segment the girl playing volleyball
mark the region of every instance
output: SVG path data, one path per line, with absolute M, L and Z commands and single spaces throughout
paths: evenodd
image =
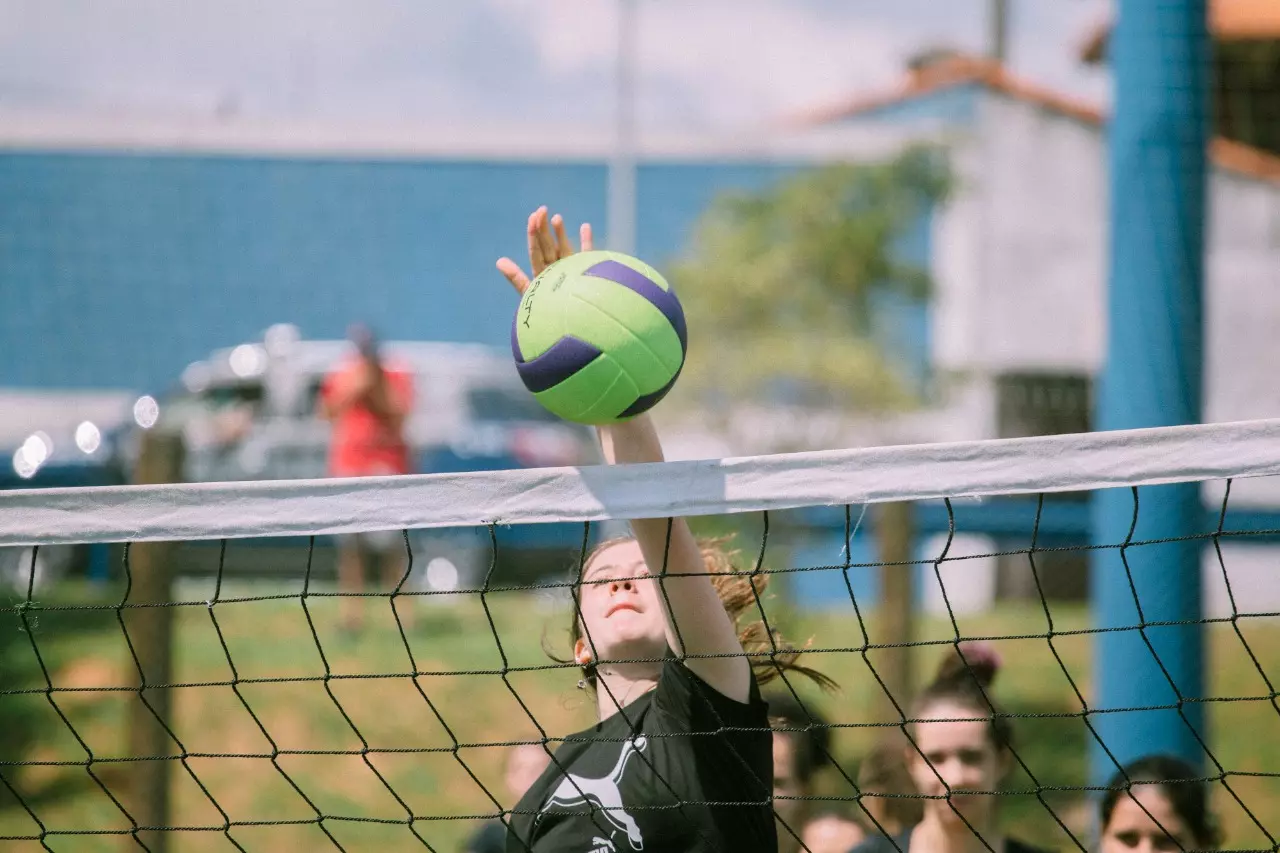
M 601 851 L 773 851 L 778 847 L 770 798 L 772 779 L 772 735 L 759 685 L 787 668 L 824 682 L 823 677 L 796 665 L 794 651 L 770 656 L 771 638 L 759 621 L 739 630 L 736 619 L 754 607 L 763 579 L 731 574 L 730 555 L 715 545 L 699 545 L 682 519 L 632 520 L 633 537 L 603 543 L 585 562 L 575 591 L 572 659 L 584 673 L 579 685 L 595 692 L 599 723 L 569 738 L 555 751 L 552 763 L 521 800 L 511 817 L 507 851 L 582 853 Z M 651 420 L 643 415 L 626 422 L 599 427 L 600 443 L 609 464 L 663 461 L 662 448 Z M 528 244 L 533 276 L 573 251 L 559 216 L 550 219 L 541 207 L 528 220 Z M 521 294 L 531 279 L 509 258 L 496 265 Z M 592 249 L 591 228 L 584 224 L 580 231 L 583 250 Z

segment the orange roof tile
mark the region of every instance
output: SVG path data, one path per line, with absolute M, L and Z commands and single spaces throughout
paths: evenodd
M 1096 106 L 1016 77 L 996 62 L 986 58 L 962 54 L 953 54 L 911 71 L 904 82 L 891 91 L 818 110 L 801 117 L 798 124 L 809 125 L 854 116 L 935 92 L 967 84 L 980 83 L 1020 99 L 1033 101 L 1090 123 L 1102 123 L 1103 115 Z
M 798 126 L 811 126 L 854 117 L 930 94 L 976 83 L 1007 96 L 1086 123 L 1101 126 L 1107 118 L 1097 106 L 1017 77 L 994 61 L 979 57 L 957 54 L 936 60 L 910 72 L 904 82 L 891 91 L 812 111 L 793 119 L 789 123 Z M 1258 179 L 1280 182 L 1280 157 L 1256 148 L 1219 138 L 1212 142 L 1211 156 L 1218 167 Z
M 1211 0 L 1210 8 L 1211 30 L 1218 41 L 1243 41 L 1280 39 L 1280 2 L 1276 0 Z M 1089 34 L 1080 50 L 1081 60 L 1095 64 L 1104 60 L 1112 22 L 1106 21 L 1097 25 Z

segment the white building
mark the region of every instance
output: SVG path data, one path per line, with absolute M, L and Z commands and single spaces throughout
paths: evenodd
M 1105 359 L 1108 252 L 1108 167 L 1104 117 L 1098 109 L 1021 80 L 987 61 L 951 55 L 917 68 L 897 90 L 833 107 L 806 119 L 822 126 L 864 123 L 906 126 L 947 139 L 958 190 L 933 223 L 931 265 L 936 289 L 931 318 L 931 359 L 943 383 L 941 408 L 904 424 L 906 440 L 941 441 L 994 438 L 1089 429 L 1089 390 Z M 1280 158 L 1224 140 L 1213 142 L 1208 226 L 1206 234 L 1204 421 L 1221 422 L 1280 416 L 1280 334 Z M 1280 611 L 1280 551 L 1236 545 L 1225 554 L 1237 600 L 1253 611 Z M 1280 505 L 1280 482 L 1256 481 L 1233 485 L 1231 506 Z M 983 568 L 961 563 L 972 608 L 984 606 L 996 589 L 993 559 Z M 1217 559 L 1209 552 L 1205 572 L 1206 608 L 1220 615 L 1228 605 Z M 966 544 L 977 554 L 992 548 L 978 536 Z

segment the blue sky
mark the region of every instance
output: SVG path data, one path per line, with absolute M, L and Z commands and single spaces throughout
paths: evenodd
M 221 110 L 257 117 L 305 117 L 337 120 L 590 125 L 609 122 L 616 8 L 613 0 L 224 0 L 0 0 L 0 108 L 113 111 L 165 115 L 206 115 Z M 745 125 L 891 84 L 913 50 L 944 43 L 979 50 L 986 30 L 987 0 L 638 0 L 639 119 L 643 127 L 693 129 Z M 1101 100 L 1107 96 L 1105 74 L 1080 68 L 1074 53 L 1087 28 L 1107 12 L 1106 0 L 1013 0 L 1012 66 L 1021 73 L 1061 89 Z

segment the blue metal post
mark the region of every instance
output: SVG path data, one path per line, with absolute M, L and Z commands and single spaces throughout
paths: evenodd
M 110 543 L 93 543 L 88 546 L 88 562 L 87 575 L 90 581 L 96 584 L 102 584 L 110 580 Z
M 1109 47 L 1115 82 L 1114 116 L 1110 128 L 1110 241 L 1108 351 L 1096 402 L 1096 428 L 1106 430 L 1197 423 L 1201 416 L 1203 270 L 1210 60 L 1206 0 L 1121 0 Z M 1108 709 L 1177 705 L 1177 697 L 1203 697 L 1203 637 L 1200 625 L 1145 628 L 1159 663 L 1138 630 L 1099 634 L 1095 639 L 1095 708 Z M 1140 625 L 1130 578 L 1136 589 L 1144 623 L 1200 618 L 1200 543 L 1129 547 L 1123 551 L 1113 550 L 1095 551 L 1092 575 L 1094 617 L 1100 629 Z M 1122 763 L 1153 752 L 1173 753 L 1200 764 L 1204 757 L 1192 727 L 1203 731 L 1202 704 L 1191 703 L 1178 709 L 1096 714 L 1091 720 L 1115 759 Z M 1136 541 L 1182 536 L 1204 529 L 1199 490 L 1194 484 L 1141 489 Z M 1094 497 L 1095 542 L 1114 545 L 1126 541 L 1135 509 L 1130 491 L 1112 490 Z M 1101 783 L 1115 771 L 1115 763 L 1095 744 L 1092 757 L 1092 778 Z

